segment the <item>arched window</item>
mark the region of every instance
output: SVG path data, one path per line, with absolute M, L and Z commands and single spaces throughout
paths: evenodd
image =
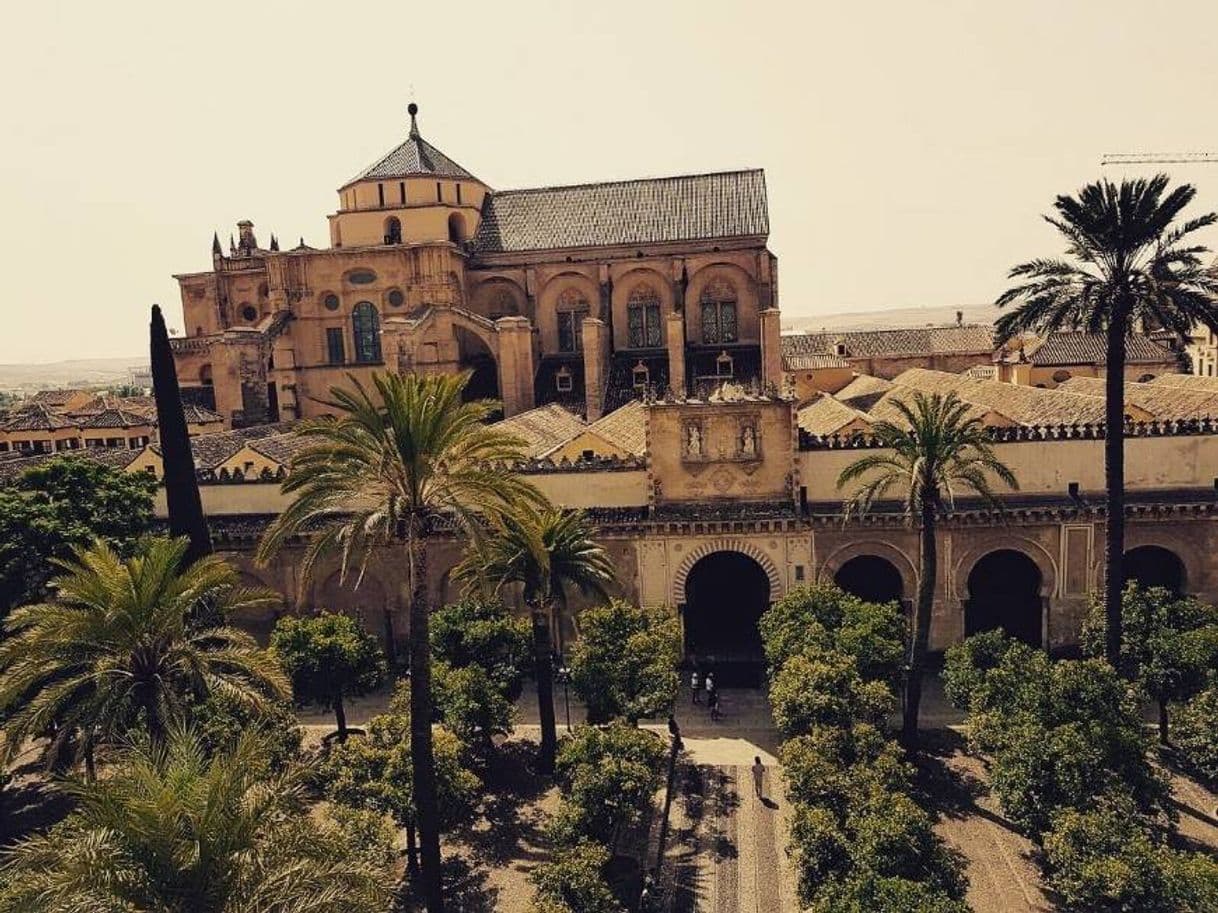
M 401 224 L 400 220 L 396 217 L 391 216 L 385 220 L 385 244 L 400 244 L 402 241 Z
M 464 217 L 458 213 L 451 213 L 448 220 L 449 240 L 453 243 L 460 244 L 466 241 L 468 236 Z
M 732 343 L 737 341 L 737 297 L 734 286 L 726 280 L 714 280 L 706 286 L 701 296 L 702 335 L 704 344 Z
M 379 315 L 372 302 L 362 301 L 355 306 L 352 317 L 355 362 L 360 363 L 374 363 L 382 361 L 381 345 L 379 331 Z
M 589 308 L 587 300 L 577 288 L 566 288 L 559 294 L 557 302 L 558 334 L 558 343 L 560 352 L 577 352 L 583 349 L 581 325 L 584 318 L 588 316 Z
M 517 316 L 519 311 L 516 298 L 506 284 L 497 282 L 486 298 L 488 309 L 488 317 L 493 321 L 505 316 Z
M 663 339 L 660 318 L 660 297 L 650 285 L 640 285 L 632 291 L 629 297 L 627 307 L 629 346 L 633 348 L 653 347 L 657 348 L 663 346 Z

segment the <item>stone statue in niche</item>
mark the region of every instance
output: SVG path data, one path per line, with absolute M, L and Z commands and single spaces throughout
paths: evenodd
M 701 457 L 703 454 L 703 446 L 701 430 L 697 424 L 691 424 L 686 427 L 686 455 L 690 457 Z
M 754 457 L 757 451 L 756 432 L 752 425 L 746 425 L 742 427 L 740 442 L 740 452 L 742 456 L 749 457 Z

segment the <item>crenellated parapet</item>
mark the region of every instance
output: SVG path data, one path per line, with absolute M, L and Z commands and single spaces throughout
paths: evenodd
M 1039 442 L 1061 440 L 1103 440 L 1105 436 L 1105 423 L 1081 423 L 1025 426 L 995 426 L 985 429 L 995 443 Z M 1218 419 L 1206 416 L 1198 418 L 1126 422 L 1125 436 L 1135 438 L 1209 435 L 1218 434 Z M 854 449 L 874 449 L 882 446 L 872 434 L 861 431 L 845 435 L 815 435 L 799 429 L 799 451 Z

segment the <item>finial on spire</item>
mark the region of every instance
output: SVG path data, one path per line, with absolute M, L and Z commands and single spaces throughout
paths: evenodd
M 213 235 L 212 252 L 213 256 L 222 256 L 222 248 L 218 236 L 218 232 L 214 232 Z
M 416 139 L 420 138 L 419 131 L 417 125 L 416 116 L 418 112 L 418 105 L 412 101 L 409 103 L 407 108 L 411 123 L 409 134 L 410 137 Z
M 272 233 L 270 243 L 270 251 L 279 251 L 280 249 L 278 240 L 276 235 Z

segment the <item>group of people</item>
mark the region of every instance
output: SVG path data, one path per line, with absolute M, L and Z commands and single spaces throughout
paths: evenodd
M 713 721 L 720 719 L 720 698 L 713 671 L 708 671 L 703 678 L 698 669 L 691 671 L 690 682 L 691 700 L 694 705 L 700 705 L 703 693 L 705 693 L 706 704 L 710 712 L 710 716 Z

